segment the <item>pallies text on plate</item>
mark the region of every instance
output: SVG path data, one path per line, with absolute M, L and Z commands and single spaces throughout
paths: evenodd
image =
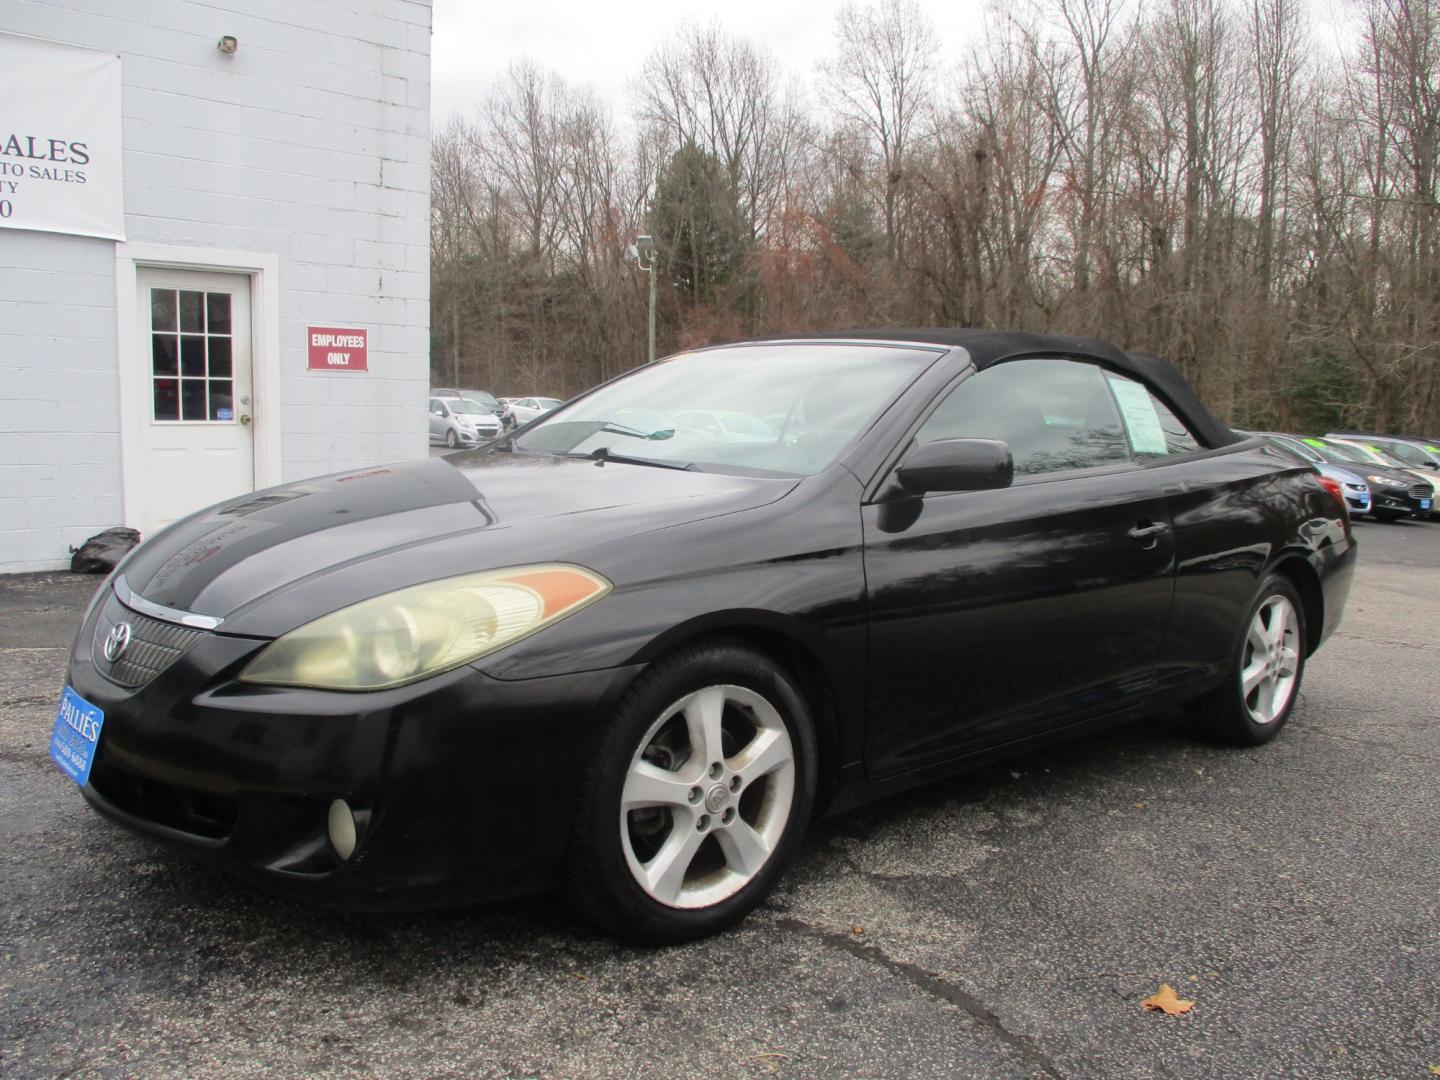
M 83 715 L 76 708 L 71 700 L 67 697 L 61 700 L 60 714 L 66 723 L 80 734 L 86 740 L 93 743 L 98 739 L 99 723 L 96 718 Z

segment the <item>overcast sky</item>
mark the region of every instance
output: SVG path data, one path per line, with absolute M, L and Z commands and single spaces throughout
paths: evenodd
M 718 20 L 723 28 L 771 51 L 784 71 L 809 79 L 818 60 L 834 50 L 833 27 L 840 0 L 691 0 L 685 4 L 656 0 L 433 0 L 432 81 L 432 117 L 437 128 L 455 112 L 470 113 L 481 96 L 512 60 L 525 56 L 560 74 L 575 88 L 588 87 L 618 111 L 623 108 L 625 83 L 636 76 L 645 57 L 685 22 L 705 24 Z M 985 0 L 921 0 L 948 52 L 963 49 L 981 20 Z
M 771 51 L 783 70 L 809 81 L 819 61 L 834 51 L 833 23 L 841 0 L 693 0 L 679 5 L 670 0 L 433 0 L 432 81 L 432 119 L 437 130 L 454 113 L 468 113 L 511 61 L 525 56 L 563 76 L 575 88 L 591 88 L 618 113 L 624 109 L 625 81 L 635 78 L 645 57 L 685 22 L 719 22 L 723 28 Z M 959 61 L 978 38 L 987 0 L 919 0 L 935 26 L 947 58 Z M 1332 45 L 1346 0 L 1311 0 L 1313 33 Z

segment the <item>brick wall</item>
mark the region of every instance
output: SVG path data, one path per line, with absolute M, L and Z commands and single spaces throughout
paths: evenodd
M 0 29 L 121 54 L 126 230 L 129 241 L 273 253 L 279 257 L 283 476 L 288 479 L 425 454 L 429 335 L 429 80 L 430 12 L 428 0 L 9 0 L 0 5 Z M 66 566 L 69 546 L 123 519 L 119 457 L 114 247 L 111 241 L 0 229 L 0 573 Z M 361 325 L 371 329 L 369 374 L 306 372 L 305 326 Z M 239 39 L 239 51 L 227 59 L 214 45 L 226 33 Z

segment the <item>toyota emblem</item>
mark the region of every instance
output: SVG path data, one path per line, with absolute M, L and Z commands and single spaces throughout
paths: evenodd
M 104 640 L 102 649 L 105 659 L 112 663 L 118 661 L 127 649 L 131 639 L 132 629 L 128 622 L 120 622 L 113 626 Z

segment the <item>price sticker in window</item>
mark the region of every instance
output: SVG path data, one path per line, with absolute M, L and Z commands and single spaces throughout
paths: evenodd
M 1107 379 L 1120 409 L 1131 447 L 1136 454 L 1166 455 L 1168 451 L 1165 434 L 1148 390 L 1138 383 L 1113 379 Z

